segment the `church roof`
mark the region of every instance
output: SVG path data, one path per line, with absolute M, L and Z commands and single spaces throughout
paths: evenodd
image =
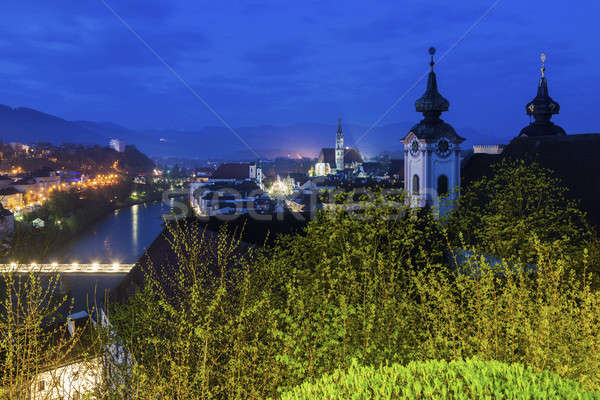
M 431 55 L 431 63 L 430 61 L 431 71 L 429 72 L 426 92 L 420 98 L 415 101 L 415 108 L 417 112 L 427 113 L 432 112 L 439 113 L 448 111 L 449 107 L 449 101 L 440 94 L 438 90 L 436 75 L 433 69 L 434 65 L 433 56 L 436 50 L 432 47 L 429 51 Z
M 465 139 L 458 135 L 452 126 L 440 119 L 441 114 L 449 109 L 449 101 L 439 93 L 438 88 L 436 75 L 433 68 L 435 64 L 433 60 L 433 56 L 436 50 L 432 47 L 429 51 L 431 55 L 431 71 L 429 72 L 426 92 L 415 102 L 415 110 L 424 114 L 424 119 L 412 127 L 408 134 L 404 137 L 405 141 L 412 132 L 418 139 L 430 141 L 434 141 L 441 137 L 445 137 L 455 142 L 463 142 Z
M 462 184 L 466 185 L 473 181 L 491 173 L 490 165 L 504 158 L 535 160 L 542 166 L 555 172 L 556 176 L 561 179 L 565 186 L 569 188 L 569 197 L 581 201 L 581 208 L 589 214 L 590 220 L 595 226 L 600 226 L 600 160 L 600 134 L 578 134 L 574 135 L 534 137 L 515 137 L 500 155 L 474 154 L 464 167 Z
M 539 137 L 540 136 L 553 136 L 557 135 L 562 136 L 566 135 L 564 129 L 550 121 L 552 115 L 559 113 L 560 105 L 550 97 L 547 84 L 547 80 L 545 76 L 545 66 L 542 66 L 541 71 L 542 73 L 540 78 L 536 97 L 526 105 L 526 113 L 535 120 L 521 130 L 519 136 Z M 542 53 L 542 62 L 545 63 L 546 56 Z
M 423 139 L 427 141 L 435 141 L 440 138 L 445 137 L 457 142 L 463 142 L 465 139 L 458 135 L 452 126 L 440 119 L 432 120 L 424 119 L 411 128 L 407 136 L 413 133 L 419 139 Z
M 318 163 L 329 163 L 330 168 L 337 168 L 336 164 L 335 155 L 335 148 L 322 148 L 318 158 Z M 344 163 L 347 164 L 358 163 L 362 163 L 363 159 L 358 149 L 354 148 L 344 148 Z

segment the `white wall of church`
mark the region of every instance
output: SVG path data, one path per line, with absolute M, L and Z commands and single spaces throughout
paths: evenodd
M 428 144 L 421 143 L 421 147 L 416 157 L 409 151 L 405 149 L 405 174 L 404 179 L 405 185 L 405 190 L 409 196 L 412 206 L 417 207 L 422 207 L 429 205 L 439 210 L 443 214 L 450 208 L 444 205 L 449 201 L 453 201 L 457 198 L 460 185 L 460 151 L 458 147 L 454 148 L 450 155 L 446 157 L 442 157 L 435 152 L 436 143 Z M 440 202 L 440 197 L 438 195 L 438 186 L 440 175 L 446 175 L 448 184 L 448 197 Z M 418 176 L 419 188 L 417 194 L 414 186 L 415 182 L 414 175 Z

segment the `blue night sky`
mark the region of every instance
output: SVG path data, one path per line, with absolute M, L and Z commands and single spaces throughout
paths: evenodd
M 335 124 L 338 114 L 351 124 L 370 126 L 428 69 L 428 47 L 435 45 L 440 56 L 493 4 L 494 0 L 429 1 L 254 1 L 209 2 L 205 1 L 107 0 L 108 4 L 214 109 L 233 127 L 303 123 Z M 0 103 L 14 107 L 27 106 L 71 120 L 110 121 L 134 129 L 173 129 L 192 130 L 221 123 L 107 8 L 101 0 L 67 1 L 30 1 L 3 3 L 0 30 Z M 450 111 L 443 117 L 462 134 L 511 139 L 529 121 L 523 106 L 535 95 L 542 51 L 548 53 L 547 72 L 551 96 L 561 104 L 561 114 L 553 119 L 570 133 L 599 132 L 600 126 L 596 114 L 600 86 L 598 76 L 600 2 L 588 0 L 573 3 L 562 0 L 536 1 L 503 0 L 436 67 L 441 94 L 450 100 Z M 425 89 L 424 80 L 399 103 L 380 124 L 414 123 L 420 120 L 412 105 Z M 407 132 L 399 132 L 393 143 Z

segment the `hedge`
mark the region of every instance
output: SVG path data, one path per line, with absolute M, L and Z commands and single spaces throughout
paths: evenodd
M 549 372 L 535 373 L 520 364 L 508 364 L 495 361 L 482 361 L 472 359 L 447 362 L 441 361 L 412 362 L 405 366 L 394 364 L 377 368 L 359 366 L 355 360 L 349 370 L 337 370 L 333 373 L 325 375 L 316 382 L 307 382 L 281 395 L 281 400 L 327 399 L 497 399 L 600 399 L 600 393 L 584 391 L 578 383 L 563 379 Z

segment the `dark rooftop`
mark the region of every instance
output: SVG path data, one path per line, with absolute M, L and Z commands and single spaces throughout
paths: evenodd
M 22 193 L 15 188 L 13 187 L 7 187 L 5 188 L 0 189 L 0 196 L 8 196 Z
M 336 164 L 335 155 L 335 148 L 322 148 L 318 160 L 319 163 L 329 163 L 331 168 L 337 168 Z M 344 151 L 344 163 L 347 164 L 358 163 L 362 163 L 363 159 L 358 149 L 354 148 L 345 148 Z
M 222 163 L 217 169 L 211 176 L 212 179 L 237 179 L 235 180 L 249 179 L 250 175 L 249 169 L 251 165 L 248 163 Z
M 589 214 L 590 221 L 596 226 L 600 226 L 600 134 L 580 134 L 576 135 L 531 137 L 523 136 L 513 139 L 500 155 L 475 154 L 464 164 L 462 186 L 466 185 L 473 181 L 491 173 L 490 165 L 504 158 L 536 161 L 542 166 L 555 172 L 555 176 L 560 179 L 569 190 L 569 197 L 581 201 L 581 208 Z

